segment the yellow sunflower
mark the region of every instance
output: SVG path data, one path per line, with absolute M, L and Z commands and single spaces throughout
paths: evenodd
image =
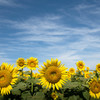
M 92 81 L 89 82 L 89 87 L 90 91 L 89 92 L 92 98 L 93 97 L 99 99 L 100 95 L 100 83 L 96 80 L 98 79 L 94 78 L 90 80 Z
M 28 59 L 27 60 L 27 67 L 32 70 L 36 70 L 36 68 L 40 67 L 38 66 L 38 62 L 37 58 L 31 57 Z
M 96 65 L 96 71 L 100 73 L 100 63 Z
M 84 67 L 85 63 L 83 61 L 80 61 L 76 62 L 77 69 L 80 71 L 86 70 L 85 69 L 85 65 Z
M 65 82 L 67 78 L 66 69 L 68 68 L 64 68 L 66 67 L 60 63 L 62 62 L 58 62 L 58 59 L 54 60 L 56 59 L 51 59 L 51 62 L 50 60 L 48 64 L 48 62 L 44 64 L 46 65 L 42 66 L 42 69 L 39 70 L 41 76 L 40 80 L 39 78 L 41 85 L 42 83 L 42 86 L 51 89 L 49 88 L 53 88 L 54 91 L 56 87 L 57 90 L 59 90 L 59 88 L 62 88 L 62 86 Z
M 15 84 L 15 83 L 18 78 L 17 79 L 18 75 L 17 76 L 18 72 L 18 68 L 14 68 L 13 70 L 13 64 L 12 66 L 7 64 L 8 63 L 2 63 L 1 67 L 0 68 L 0 89 L 1 95 L 11 94 L 10 93 L 11 88 L 12 90 L 12 86 L 11 85 Z
M 58 94 L 57 96 L 56 92 L 52 92 L 51 94 L 51 98 L 52 96 L 53 100 L 56 100 L 58 98 Z
M 89 72 L 85 72 L 84 77 L 86 78 L 90 78 L 89 74 L 91 73 Z
M 89 71 L 90 68 L 88 67 L 85 68 Z
M 73 75 L 75 74 L 75 69 L 74 68 L 70 68 L 69 71 L 70 74 Z
M 23 59 L 25 58 L 18 58 L 18 61 L 17 59 L 16 63 L 19 68 L 24 68 L 26 63 L 27 62 Z

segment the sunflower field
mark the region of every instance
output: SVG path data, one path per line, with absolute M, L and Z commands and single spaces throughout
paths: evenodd
M 47 61 L 45 62 L 43 62 L 43 67 L 42 65 L 40 69 L 38 63 L 39 62 L 37 58 L 31 57 L 26 60 L 23 58 L 18 58 L 16 61 L 16 67 L 12 67 L 15 66 L 7 63 L 2 63 L 0 67 L 0 100 L 100 100 L 100 64 L 97 64 L 95 70 L 90 70 L 90 68 L 86 66 L 84 62 L 82 61 L 80 61 L 76 62 L 77 70 L 76 70 L 72 67 L 68 69 L 63 63 L 62 65 L 60 60 L 59 62 L 58 59 L 45 60 Z M 35 71 L 37 67 L 39 72 L 40 73 L 34 73 L 34 69 Z M 25 66 L 26 67 L 30 70 L 28 71 L 24 71 Z

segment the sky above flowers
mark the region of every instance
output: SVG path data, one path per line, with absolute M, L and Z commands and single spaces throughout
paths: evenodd
M 96 64 L 100 63 L 100 0 L 0 0 L 0 63 L 1 65 L 4 61 L 10 64 L 15 64 L 17 59 L 21 57 L 27 59 L 30 57 L 33 57 L 38 58 L 39 62 L 39 66 L 43 65 L 43 62 L 46 62 L 47 59 L 56 58 L 64 64 L 67 68 L 74 67 L 76 70 L 76 62 L 81 60 L 85 62 L 86 66 L 90 67 L 90 69 L 95 69 L 96 65 Z

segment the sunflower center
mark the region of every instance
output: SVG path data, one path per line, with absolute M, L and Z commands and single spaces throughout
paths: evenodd
M 24 65 L 24 62 L 20 62 L 19 65 L 22 66 Z
M 56 98 L 57 95 L 54 93 L 50 96 L 52 96 L 52 98 Z
M 4 76 L 2 76 L 4 75 L 0 76 L 0 81 L 3 81 L 4 80 Z
M 74 70 L 72 69 L 69 71 L 72 73 L 74 73 Z
M 83 68 L 82 64 L 79 68 Z
M 46 79 L 48 82 L 53 84 L 58 82 L 61 78 L 61 72 L 58 67 L 52 66 L 50 67 L 46 70 L 45 75 L 44 75 Z
M 32 65 L 34 65 L 34 62 L 29 63 Z
M 11 73 L 7 70 L 1 70 L 0 73 L 0 87 L 2 88 L 3 87 L 7 87 L 10 83 L 12 79 L 12 77 Z
M 56 75 L 56 72 L 51 72 L 51 75 L 54 76 Z

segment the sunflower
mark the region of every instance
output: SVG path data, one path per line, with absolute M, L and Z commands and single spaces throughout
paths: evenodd
M 17 59 L 16 63 L 19 68 L 24 68 L 26 63 L 27 62 L 23 59 L 25 58 L 18 58 L 18 61 Z
M 56 92 L 52 92 L 51 94 L 51 98 L 52 96 L 53 100 L 56 100 L 58 98 L 58 94 L 57 96 Z
M 86 67 L 86 68 L 88 72 L 90 68 L 88 67 Z
M 83 61 L 80 61 L 76 62 L 77 69 L 80 71 L 86 70 L 85 69 L 85 65 L 84 67 L 85 63 Z
M 0 68 L 0 85 L 1 95 L 11 94 L 10 93 L 11 88 L 12 90 L 12 86 L 11 85 L 15 84 L 15 83 L 18 78 L 17 79 L 18 75 L 17 76 L 18 72 L 18 68 L 14 68 L 13 70 L 13 64 L 12 66 L 7 64 L 8 63 L 2 63 L 1 67 Z
M 74 68 L 70 68 L 69 71 L 70 74 L 73 75 L 75 74 L 75 69 Z
M 99 80 L 98 82 L 96 78 L 94 78 L 90 80 L 92 81 L 89 82 L 89 87 L 90 91 L 89 92 L 92 98 L 93 97 L 98 99 L 100 96 L 100 85 Z
M 32 70 L 36 70 L 36 68 L 40 67 L 38 66 L 38 62 L 37 58 L 31 57 L 28 59 L 27 60 L 27 67 Z
M 62 62 L 57 61 L 59 60 L 57 58 L 56 60 L 51 58 L 51 61 L 47 60 L 47 63 L 44 63 L 44 66 L 40 66 L 42 67 L 39 71 L 41 76 L 40 80 L 39 78 L 41 85 L 42 83 L 42 86 L 51 89 L 49 88 L 53 88 L 54 91 L 56 87 L 57 90 L 60 90 L 58 89 L 63 87 L 62 86 L 65 82 L 67 78 L 66 69 L 68 68 L 64 68 L 66 67 L 60 63 Z
M 85 72 L 84 77 L 86 78 L 90 78 L 89 74 L 91 73 L 89 72 Z
M 96 65 L 96 71 L 100 73 L 100 63 Z

